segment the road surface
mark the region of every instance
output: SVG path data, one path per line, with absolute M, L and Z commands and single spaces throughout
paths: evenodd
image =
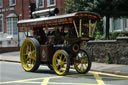
M 43 66 L 41 65 L 37 72 L 25 72 L 22 67 L 20 63 L 8 62 L 0 61 L 0 85 L 128 85 L 128 76 L 118 75 L 113 74 L 105 73 L 90 71 L 89 73 L 85 74 L 78 74 L 74 69 L 70 69 L 69 74 L 65 76 L 59 76 L 54 73 L 54 71 L 48 70 L 50 69 L 46 66 Z

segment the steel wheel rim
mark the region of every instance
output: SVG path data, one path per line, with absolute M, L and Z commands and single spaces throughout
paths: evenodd
M 83 73 L 87 70 L 88 66 L 88 56 L 84 51 L 80 50 L 77 54 L 75 58 L 74 59 L 74 66 L 77 71 L 81 73 Z
M 21 63 L 23 67 L 26 71 L 30 71 L 34 66 L 36 61 L 36 49 L 32 41 L 30 40 L 25 40 L 22 45 L 21 48 L 20 56 L 21 60 Z
M 58 52 L 54 55 L 53 64 L 54 69 L 56 73 L 60 75 L 64 74 L 67 68 L 67 61 L 66 56 L 63 52 L 59 51 L 61 52 Z

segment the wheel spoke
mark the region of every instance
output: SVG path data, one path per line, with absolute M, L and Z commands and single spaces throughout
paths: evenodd
M 61 64 L 59 71 L 61 72 L 65 71 L 65 67 L 64 69 L 62 65 Z
M 26 51 L 29 52 L 30 50 L 29 51 L 29 46 L 27 44 L 26 49 Z
M 24 56 L 26 57 L 25 60 L 26 62 L 29 61 L 29 57 L 28 56 Z
M 66 58 L 65 55 L 62 61 L 65 62 L 66 60 Z
M 26 63 L 28 65 L 29 65 L 31 61 L 29 60 L 31 60 L 30 57 Z
M 33 67 L 35 63 L 35 61 L 31 59 L 31 67 Z
M 64 62 L 64 64 L 67 64 L 67 62 Z
M 32 51 L 32 45 L 30 43 L 29 48 L 29 50 Z
M 60 69 L 60 65 L 59 64 L 57 65 L 56 66 L 58 70 Z
M 33 63 L 32 62 L 30 57 L 29 61 L 30 63 L 29 64 Z
M 29 59 L 29 64 L 28 62 L 29 68 L 31 68 L 35 65 L 34 64 L 32 60 L 33 59 Z
M 23 56 L 28 55 L 27 53 L 24 53 L 22 54 Z
M 31 52 L 31 58 L 35 60 L 36 58 L 36 51 L 34 50 L 32 51 Z
M 64 55 L 61 54 L 59 56 L 61 62 L 62 60 L 62 56 Z
M 60 59 L 57 59 L 56 62 L 56 64 L 60 64 Z
M 79 62 L 78 67 L 80 70 L 81 65 Z
M 88 65 L 86 64 L 84 64 L 87 69 Z
M 84 67 L 82 63 L 81 66 L 81 71 L 84 71 Z
M 56 64 L 56 67 L 59 67 L 59 64 Z

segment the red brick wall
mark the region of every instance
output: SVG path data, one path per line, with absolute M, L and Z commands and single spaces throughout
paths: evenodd
M 10 52 L 19 51 L 20 49 L 20 47 L 0 47 L 0 54 L 3 53 Z
M 65 7 L 64 2 L 66 0 L 57 0 L 57 8 L 59 8 L 60 12 L 60 14 L 64 14 L 65 12 L 64 11 Z
M 56 6 L 52 6 L 48 7 L 47 4 L 47 0 L 45 0 L 44 3 L 44 8 L 40 8 L 43 9 L 55 8 L 59 8 L 59 14 L 64 14 L 64 10 L 62 10 L 64 7 L 64 1 L 66 0 L 56 0 Z M 39 10 L 40 10 L 40 9 L 39 8 Z

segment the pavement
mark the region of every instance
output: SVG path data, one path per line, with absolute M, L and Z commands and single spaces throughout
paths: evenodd
M 92 71 L 105 72 L 115 74 L 124 75 L 128 75 L 128 65 L 124 65 L 114 64 L 110 64 L 102 63 L 92 62 L 92 66 L 91 69 Z M 12 62 L 19 63 L 20 63 L 20 52 L 18 51 L 19 52 L 14 52 L 4 53 L 0 54 L 0 61 Z

